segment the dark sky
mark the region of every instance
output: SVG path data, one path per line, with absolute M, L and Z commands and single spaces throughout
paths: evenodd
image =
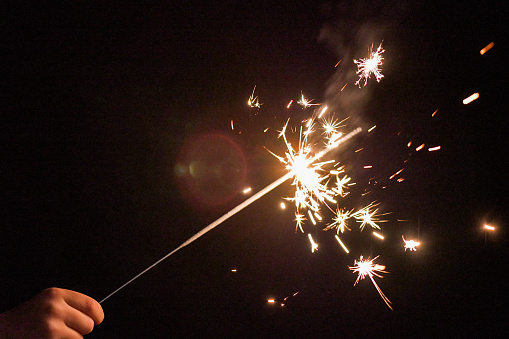
M 384 242 L 374 240 L 367 228 L 362 234 L 354 224 L 345 236 L 351 252 L 345 255 L 330 232 L 308 226 L 321 247 L 312 254 L 306 234 L 296 233 L 293 211 L 279 209 L 280 200 L 293 190 L 287 182 L 167 260 L 103 303 L 106 319 L 89 338 L 153 338 L 201 336 L 270 336 L 467 335 L 496 333 L 507 324 L 507 281 L 502 270 L 507 268 L 507 209 L 505 183 L 507 171 L 507 108 L 501 104 L 508 87 L 501 56 L 505 49 L 502 7 L 496 1 L 444 6 L 438 1 L 404 4 L 394 1 L 301 2 L 224 2 L 209 5 L 160 3 L 155 5 L 80 2 L 62 5 L 24 2 L 2 6 L 2 57 L 0 279 L 0 304 L 4 311 L 47 287 L 56 286 L 80 291 L 100 300 L 243 200 L 242 188 L 250 186 L 255 192 L 285 173 L 282 166 L 263 146 L 282 154 L 284 149 L 276 133 L 290 116 L 293 127 L 313 112 L 288 103 L 304 94 L 330 106 L 339 119 L 350 117 L 347 128 L 378 126 L 374 131 L 357 136 L 336 154 L 357 184 L 344 204 L 354 209 L 377 199 L 388 222 L 383 224 Z M 387 308 L 368 279 L 353 287 L 356 276 L 347 269 L 361 254 L 378 258 L 390 273 L 376 281 L 393 303 L 394 312 Z M 353 59 L 365 57 L 372 42 L 375 47 L 382 41 L 385 50 L 382 82 L 369 81 L 367 87 L 357 88 Z M 420 238 L 422 245 L 416 252 L 404 252 L 401 234 Z M 245 105 L 255 86 L 262 105 L 258 111 Z M 496 232 L 486 235 L 481 228 L 485 222 L 497 226 Z M 461 101 L 476 91 L 481 97 L 467 106 Z M 403 167 L 401 184 L 387 178 Z M 493 40 L 496 46 L 482 56 L 478 51 Z M 426 148 L 439 145 L 442 150 L 429 153 Z M 424 151 L 414 151 L 421 142 L 426 144 Z M 267 304 L 268 298 L 276 298 L 276 305 Z M 367 187 L 372 193 L 361 196 Z M 284 307 L 277 306 L 288 296 Z

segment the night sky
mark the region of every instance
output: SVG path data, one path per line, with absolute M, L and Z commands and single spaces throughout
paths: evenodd
M 262 2 L 225 1 L 214 4 L 108 4 L 76 1 L 70 4 L 19 2 L 14 5 L 2 4 L 2 39 L 0 263 L 0 312 L 9 309 L 51 285 L 79 291 L 100 300 L 246 198 L 245 187 L 258 191 L 285 173 L 282 164 L 265 149 L 284 154 L 284 144 L 276 135 L 288 118 L 294 127 L 313 113 L 295 104 L 302 94 L 318 103 L 326 103 L 339 119 L 347 118 L 345 132 L 360 126 L 365 130 L 334 154 L 357 184 L 343 203 L 353 209 L 378 200 L 383 223 L 384 242 L 373 237 L 368 226 L 361 234 L 354 223 L 343 237 L 351 251 L 346 255 L 334 238 L 334 231 L 321 232 L 322 226 L 305 225 L 321 247 L 313 254 L 306 234 L 295 232 L 294 209 L 280 209 L 282 198 L 292 194 L 290 183 L 283 184 L 195 242 L 175 254 L 103 303 L 106 319 L 88 338 L 243 337 L 464 336 L 507 334 L 508 215 L 507 210 L 508 115 L 504 100 L 507 93 L 507 67 L 502 61 L 506 28 L 500 2 L 460 3 L 444 7 L 440 1 L 406 3 L 394 1 Z M 354 59 L 365 58 L 372 43 L 375 49 L 381 41 L 385 50 L 382 81 L 369 80 L 366 87 L 357 88 Z M 361 254 L 387 266 L 388 273 L 376 280 L 393 305 L 393 312 L 386 306 L 369 279 L 353 286 L 356 277 L 348 268 Z M 401 235 L 422 241 L 416 252 L 404 251 Z M 255 86 L 261 109 L 246 106 Z M 465 106 L 461 101 L 477 91 L 480 98 Z M 493 40 L 496 45 L 483 56 L 478 52 Z M 387 179 L 401 168 L 402 182 Z M 495 226 L 496 232 L 484 233 L 485 223 Z M 427 148 L 441 145 L 440 151 L 428 152 Z M 427 146 L 420 152 L 414 150 L 422 142 Z

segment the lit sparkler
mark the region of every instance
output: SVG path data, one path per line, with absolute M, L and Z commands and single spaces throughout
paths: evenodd
M 364 86 L 366 86 L 368 80 L 373 73 L 378 83 L 383 77 L 380 67 L 383 59 L 382 53 L 386 51 L 382 48 L 382 44 L 381 42 L 376 52 L 372 52 L 373 46 L 371 46 L 370 51 L 370 58 L 363 58 L 358 60 L 354 58 L 354 63 L 358 66 L 357 75 L 359 75 L 359 79 L 354 83 L 360 87 L 360 82 L 364 79 Z
M 375 281 L 373 276 L 383 278 L 380 273 L 389 273 L 385 269 L 385 265 L 374 264 L 373 262 L 380 256 L 377 256 L 369 261 L 369 257 L 366 261 L 361 254 L 360 261 L 354 260 L 354 266 L 348 268 L 354 272 L 359 274 L 354 284 L 354 286 L 368 275 L 374 285 L 382 298 L 389 308 L 392 310 L 391 302 L 385 295 L 381 290 Z
M 332 212 L 332 208 L 327 204 L 336 204 L 335 197 L 346 195 L 345 190 L 345 185 L 351 180 L 346 176 L 339 180 L 339 175 L 343 170 L 334 168 L 328 172 L 324 167 L 335 163 L 335 160 L 319 161 L 326 153 L 335 148 L 345 140 L 358 133 L 362 129 L 358 128 L 340 139 L 341 134 L 336 131 L 337 126 L 330 131 L 331 135 L 325 149 L 319 152 L 315 153 L 308 140 L 309 135 L 313 132 L 314 125 L 313 118 L 307 121 L 305 132 L 301 126 L 299 137 L 299 143 L 296 151 L 285 135 L 289 121 L 284 125 L 279 135 L 283 140 L 286 146 L 285 158 L 270 151 L 268 151 L 282 162 L 293 178 L 293 184 L 296 190 L 293 196 L 285 199 L 294 202 L 296 209 L 295 215 L 296 229 L 304 232 L 302 225 L 306 219 L 302 213 L 303 210 L 307 210 L 307 214 L 311 223 L 316 224 L 315 218 L 321 220 L 322 218 L 320 213 L 321 205 L 325 205 Z M 330 177 L 336 176 L 337 180 L 337 186 L 333 187 L 329 187 Z
M 416 251 L 416 247 L 420 245 L 420 242 L 413 240 L 406 240 L 402 234 L 402 238 L 405 244 L 404 247 L 406 252 L 407 248 L 408 249 L 411 251 Z

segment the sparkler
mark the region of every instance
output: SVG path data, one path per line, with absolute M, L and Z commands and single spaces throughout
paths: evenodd
M 354 63 L 358 66 L 357 75 L 359 75 L 359 79 L 354 83 L 360 87 L 360 82 L 364 79 L 364 86 L 366 86 L 368 80 L 373 73 L 378 83 L 384 77 L 379 67 L 382 65 L 382 59 L 383 61 L 382 53 L 386 51 L 382 48 L 382 44 L 381 42 L 376 52 L 372 52 L 373 46 L 371 46 L 370 51 L 370 58 L 363 58 L 358 60 L 354 58 Z
M 339 174 L 343 172 L 343 168 L 335 169 L 336 164 L 331 171 L 326 171 L 323 166 L 337 162 L 333 160 L 318 162 L 321 158 L 333 149 L 360 132 L 361 128 L 357 128 L 346 135 L 337 131 L 343 121 L 338 122 L 332 118 L 324 121 L 323 126 L 327 140 L 323 150 L 315 152 L 308 140 L 308 136 L 314 132 L 315 119 L 308 119 L 306 126 L 306 130 L 300 129 L 298 148 L 294 149 L 286 136 L 287 122 L 278 136 L 283 138 L 287 150 L 284 158 L 269 151 L 283 163 L 288 172 L 198 232 L 172 251 L 158 260 L 108 295 L 99 302 L 102 303 L 182 248 L 190 244 L 289 179 L 293 179 L 292 185 L 296 188 L 294 196 L 286 199 L 295 203 L 296 209 L 295 216 L 296 228 L 304 232 L 302 225 L 306 219 L 300 210 L 306 210 L 310 220 L 316 225 L 315 219 L 322 220 L 320 213 L 320 204 L 325 205 L 329 210 L 333 211 L 327 203 L 336 203 L 335 196 L 345 197 L 346 184 L 351 180 L 346 175 L 340 179 Z M 346 221 L 351 216 L 361 223 L 361 232 L 365 225 L 380 229 L 376 222 L 380 221 L 377 217 L 377 204 L 371 204 L 354 213 L 338 209 L 333 223 L 325 229 L 337 228 L 337 233 L 347 230 Z M 360 70 L 356 73 L 361 76 L 356 85 L 364 78 L 364 87 L 370 75 L 374 74 L 378 83 L 383 76 L 378 68 L 381 64 L 383 50 L 380 44 L 376 52 L 372 53 L 369 59 L 354 60 Z M 373 275 L 380 276 L 375 271 L 384 272 L 385 265 L 372 265 L 372 261 L 364 261 L 361 255 L 361 260 L 354 263 L 358 266 L 352 270 L 359 272 L 356 284 L 360 278 L 364 279 L 365 275 L 369 275 L 375 286 L 388 306 L 390 302 L 380 290 L 373 279 Z M 250 107 L 258 108 L 262 105 L 255 93 L 255 85 L 248 101 Z M 297 103 L 305 108 L 321 104 L 307 100 L 301 92 L 301 98 Z M 328 187 L 329 180 L 332 176 L 336 176 L 336 186 L 332 188 Z M 312 253 L 318 248 L 311 235 L 307 234 L 312 246 Z M 346 252 L 350 252 L 336 234 L 338 241 Z M 319 114 L 319 119 L 327 111 L 326 105 Z M 288 109 L 294 101 L 289 101 Z M 234 128 L 232 119 L 230 128 Z M 245 194 L 250 192 L 246 189 Z
M 384 270 L 386 266 L 372 263 L 380 256 L 377 256 L 369 261 L 369 257 L 366 261 L 361 254 L 359 261 L 354 260 L 354 266 L 349 268 L 354 273 L 358 273 L 354 286 L 361 280 L 363 280 L 366 276 L 370 276 L 369 277 L 376 288 L 378 292 L 388 307 L 392 310 L 391 302 L 385 295 L 381 290 L 375 281 L 373 276 L 384 278 L 378 273 L 390 273 Z
M 404 236 L 402 234 L 402 238 L 405 244 L 404 247 L 406 252 L 407 248 L 408 249 L 411 251 L 416 251 L 416 247 L 420 245 L 420 242 L 413 240 L 405 240 Z
M 310 158 L 308 158 L 310 151 L 310 147 L 305 147 L 306 151 L 303 153 L 299 153 L 299 160 L 297 164 L 291 163 L 289 172 L 284 175 L 250 197 L 188 239 L 175 249 L 158 260 L 128 281 L 115 290 L 99 302 L 101 304 L 115 294 L 149 271 L 163 261 L 181 249 L 187 246 L 225 221 L 286 181 L 292 178 L 298 182 L 303 180 L 302 173 L 312 173 L 315 169 L 320 168 L 323 164 L 314 164 L 314 162 L 326 154 L 331 149 L 335 148 L 361 131 L 362 129 L 359 127 L 336 141 L 325 150 Z M 300 226 L 305 219 L 303 215 L 296 215 L 297 225 Z M 302 198 L 302 203 L 306 203 L 307 199 L 303 197 L 295 200 L 300 202 Z M 295 159 L 295 154 L 289 143 L 287 143 L 293 155 L 293 159 Z M 313 170 L 305 169 L 311 165 Z M 318 183 L 324 180 L 319 177 Z M 322 197 L 324 194 L 320 193 Z M 298 177 L 300 179 L 294 179 Z

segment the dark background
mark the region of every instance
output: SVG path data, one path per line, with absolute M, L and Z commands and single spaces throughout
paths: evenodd
M 354 224 L 344 238 L 351 252 L 345 255 L 331 233 L 307 225 L 321 246 L 312 254 L 306 234 L 295 233 L 293 211 L 278 208 L 281 198 L 292 193 L 287 182 L 103 302 L 106 318 L 89 338 L 153 338 L 199 336 L 308 337 L 479 335 L 507 334 L 507 212 L 506 208 L 507 142 L 507 66 L 502 63 L 505 27 L 500 2 L 478 2 L 444 6 L 440 1 L 407 4 L 393 1 L 373 3 L 365 1 L 268 3 L 227 1 L 211 4 L 106 4 L 77 1 L 71 4 L 21 2 L 2 4 L 2 40 L 0 284 L 0 304 L 5 311 L 51 285 L 76 290 L 100 300 L 244 199 L 241 189 L 250 185 L 255 192 L 285 173 L 279 162 L 262 147 L 284 154 L 276 132 L 290 116 L 293 127 L 313 112 L 287 103 L 304 95 L 329 105 L 341 119 L 351 116 L 347 128 L 378 126 L 372 133 L 363 132 L 336 154 L 357 184 L 344 204 L 356 208 L 377 199 L 388 222 L 383 224 L 384 242 L 373 239 L 368 228 L 361 234 Z M 347 269 L 361 255 L 375 257 L 391 272 L 376 280 L 393 304 L 394 312 L 385 305 L 368 279 L 353 287 L 356 276 Z M 357 89 L 354 58 L 366 57 L 369 46 L 384 42 L 383 80 Z M 193 160 L 208 164 L 211 169 L 193 181 L 180 171 Z M 401 234 L 422 241 L 416 252 L 404 252 Z M 246 106 L 254 85 L 263 107 L 258 110 Z M 387 178 L 404 166 L 401 184 Z M 476 91 L 481 97 L 467 106 L 461 101 Z M 496 46 L 482 56 L 478 51 L 493 40 Z M 494 233 L 484 234 L 484 222 L 498 227 Z M 426 152 L 427 147 L 441 145 L 439 152 Z M 426 144 L 424 151 L 414 151 L 421 142 Z M 369 173 L 363 166 L 374 165 Z

